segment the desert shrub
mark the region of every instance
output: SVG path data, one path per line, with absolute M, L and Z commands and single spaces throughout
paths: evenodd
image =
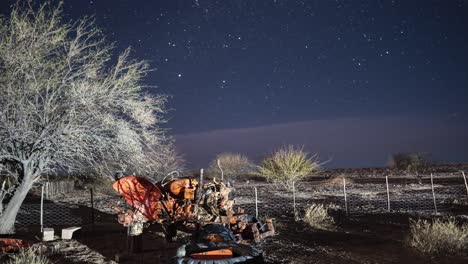
M 221 175 L 221 172 L 218 166 L 218 159 L 224 174 L 224 179 L 231 179 L 235 180 L 240 176 L 246 175 L 252 172 L 253 168 L 253 165 L 249 159 L 244 155 L 237 153 L 222 153 L 217 155 L 216 159 L 211 162 L 208 170 L 209 174 L 213 177 L 219 177 L 213 175 Z
M 292 190 L 297 182 L 317 171 L 321 167 L 317 160 L 317 154 L 310 157 L 308 153 L 303 151 L 303 148 L 299 148 L 292 146 L 288 146 L 280 149 L 270 156 L 263 160 L 260 166 L 257 166 L 258 171 L 256 174 L 263 177 L 272 182 L 280 184 L 288 190 Z
M 401 171 L 405 171 L 409 174 L 411 173 L 418 174 L 425 167 L 428 163 L 425 156 L 423 154 L 419 153 L 398 153 L 393 155 L 392 155 L 391 159 L 389 163 L 390 167 Z
M 410 236 L 408 240 L 409 245 L 421 252 L 430 255 L 444 255 L 448 254 L 461 255 L 466 255 L 468 248 L 468 224 L 458 225 L 454 218 L 450 218 L 446 220 L 437 219 L 432 222 L 425 220 L 412 221 L 410 225 Z
M 308 208 L 306 209 L 303 220 L 306 223 L 311 227 L 318 229 L 327 230 L 333 229 L 335 223 L 333 219 L 329 214 L 328 209 L 329 208 L 321 204 L 313 204 Z
M 33 248 L 30 248 L 22 250 L 20 252 L 12 256 L 12 259 L 7 262 L 7 264 L 50 264 L 54 263 L 52 262 L 45 256 L 36 250 L 32 249 Z
M 343 178 L 346 178 L 346 185 L 350 185 L 354 184 L 354 182 L 351 178 L 347 177 L 339 176 L 333 176 L 335 177 L 331 177 L 323 182 L 322 184 L 324 185 L 331 186 L 343 186 Z

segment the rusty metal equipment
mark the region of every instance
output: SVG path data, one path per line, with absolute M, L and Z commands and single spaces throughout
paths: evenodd
M 33 244 L 32 241 L 25 240 L 12 238 L 0 238 L 0 252 L 11 252 L 16 251 L 21 249 L 26 248 L 32 245 Z
M 138 236 L 143 232 L 143 223 L 157 223 L 162 225 L 165 232 L 166 240 L 171 241 L 177 230 L 181 230 L 192 233 L 194 242 L 211 243 L 239 243 L 246 244 L 254 242 L 259 242 L 264 238 L 275 234 L 272 219 L 265 219 L 264 222 L 254 216 L 245 214 L 243 209 L 235 205 L 233 200 L 228 199 L 232 188 L 223 182 L 212 181 L 201 185 L 198 180 L 187 178 L 164 180 L 154 184 L 144 177 L 128 176 L 119 179 L 113 184 L 113 188 L 121 194 L 131 209 L 121 210 L 118 205 L 114 207 L 118 212 L 118 222 L 129 228 L 131 235 Z M 224 248 L 208 249 L 206 251 L 193 253 L 195 258 L 205 258 L 210 255 L 219 258 L 230 256 L 229 246 Z M 221 226 L 230 231 L 229 235 L 217 232 L 204 233 L 205 227 L 214 225 Z

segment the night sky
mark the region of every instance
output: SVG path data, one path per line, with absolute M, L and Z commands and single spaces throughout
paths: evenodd
M 237 0 L 92 0 L 65 0 L 66 19 L 75 19 L 85 15 L 95 15 L 97 25 L 103 29 L 109 40 L 115 42 L 118 52 L 131 45 L 136 58 L 149 60 L 155 69 L 147 78 L 147 84 L 157 86 L 155 92 L 170 95 L 167 127 L 176 138 L 179 151 L 185 155 L 190 167 L 205 166 L 218 152 L 229 151 L 241 152 L 256 160 L 283 144 L 305 145 L 306 150 L 318 154 L 324 160 L 331 159 L 328 167 L 384 166 L 391 153 L 404 151 L 425 152 L 437 161 L 452 162 L 468 161 L 468 109 L 466 105 L 468 81 L 468 1 L 462 0 L 349 1 Z M 7 14 L 12 0 L 1 0 L 0 13 Z

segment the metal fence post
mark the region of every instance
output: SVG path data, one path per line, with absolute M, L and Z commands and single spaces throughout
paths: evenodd
M 462 173 L 464 180 L 465 186 L 467 193 L 467 197 L 468 195 L 468 185 L 464 171 L 462 171 Z
M 293 209 L 294 217 L 296 217 L 296 196 L 295 187 L 295 183 L 294 181 L 292 187 L 294 188 L 292 189 L 293 193 Z
M 344 194 L 345 208 L 346 216 L 348 216 L 348 207 L 347 202 L 346 187 L 346 181 L 344 177 L 343 178 L 343 190 Z
M 49 184 L 48 180 L 45 184 L 45 189 L 46 199 L 49 199 Z
M 436 200 L 434 189 L 433 180 L 433 175 L 431 172 L 431 185 L 433 197 L 433 201 L 434 205 L 435 213 L 437 213 L 437 209 Z
M 387 208 L 389 212 L 391 210 L 390 203 L 389 188 L 388 180 L 388 176 L 386 176 L 386 181 L 387 197 Z
M 254 187 L 255 195 L 255 212 L 257 219 L 258 217 L 258 200 L 257 187 Z
M 90 194 L 91 210 L 91 222 L 94 226 L 95 221 L 94 212 L 94 200 L 93 189 L 91 186 L 90 190 Z
M 41 194 L 40 211 L 40 220 L 41 230 L 41 234 L 43 231 L 43 206 L 44 190 L 44 185 L 42 185 L 41 188 Z

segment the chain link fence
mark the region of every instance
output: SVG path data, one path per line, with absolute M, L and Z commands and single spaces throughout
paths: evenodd
M 399 178 L 372 178 L 363 183 L 346 177 L 336 177 L 328 180 L 312 182 L 305 182 L 298 184 L 294 193 L 274 184 L 263 183 L 247 184 L 237 184 L 231 193 L 231 197 L 235 199 L 235 204 L 242 208 L 249 214 L 270 217 L 293 216 L 295 212 L 301 214 L 312 204 L 336 205 L 349 214 L 356 214 L 382 212 L 439 212 L 451 210 L 454 204 L 468 200 L 468 189 L 463 177 L 440 177 L 434 176 L 433 185 L 427 176 L 421 184 L 415 183 L 406 183 Z M 45 201 L 43 205 L 43 225 L 77 225 L 91 223 L 94 218 L 91 202 L 92 197 L 90 192 L 89 201 L 84 206 L 56 203 Z M 17 225 L 39 225 L 41 205 L 38 198 L 33 201 L 26 201 L 22 206 L 17 218 Z M 44 198 L 56 195 L 61 192 L 67 193 L 75 187 L 69 183 L 56 183 L 54 187 L 44 188 Z M 93 204 L 99 207 L 109 207 L 109 201 L 103 198 L 93 199 Z M 104 206 L 99 206 L 102 202 Z
M 89 213 L 84 213 L 80 211 L 78 207 L 69 206 L 65 206 L 60 204 L 54 203 L 45 203 L 43 206 L 43 226 L 80 225 L 89 222 Z M 24 203 L 21 207 L 20 211 L 17 216 L 16 221 L 16 225 L 21 226 L 38 225 L 42 224 L 40 222 L 41 205 L 33 203 Z
M 447 179 L 434 176 L 433 185 L 429 179 L 425 179 L 421 184 L 415 183 L 411 184 L 403 183 L 398 179 L 374 178 L 371 183 L 357 183 L 350 179 L 336 178 L 318 182 L 306 182 L 298 185 L 295 192 L 287 191 L 283 188 L 271 184 L 237 185 L 231 196 L 236 200 L 236 204 L 242 208 L 248 213 L 272 217 L 293 216 L 295 209 L 299 214 L 312 204 L 332 204 L 338 206 L 350 214 L 356 214 L 382 212 L 438 212 L 451 210 L 455 204 L 468 199 L 468 188 L 465 184 L 463 177 Z
M 24 202 L 21 206 L 16 219 L 16 226 L 23 226 L 38 225 L 49 226 L 64 226 L 90 224 L 93 220 L 93 207 L 90 208 L 81 206 L 50 201 L 49 199 L 59 195 L 73 192 L 75 189 L 74 181 L 68 180 L 56 181 L 46 182 L 39 186 L 34 187 L 33 190 L 34 195 L 30 196 Z M 43 200 L 41 205 L 41 195 Z

